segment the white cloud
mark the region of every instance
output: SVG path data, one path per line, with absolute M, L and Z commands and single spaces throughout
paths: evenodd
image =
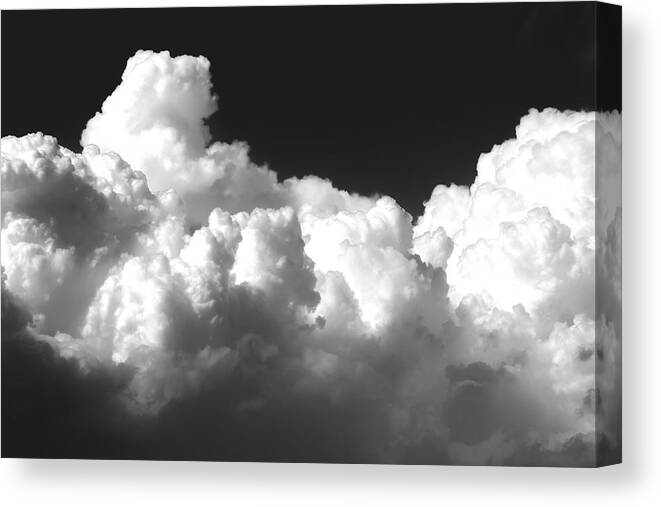
M 47 305 L 54 290 L 63 283 L 65 277 L 74 269 L 74 248 L 56 248 L 54 237 L 48 226 L 33 219 L 24 217 L 19 218 L 9 213 L 4 217 L 1 240 L 3 267 L 7 277 L 7 284 L 15 294 L 21 298 L 37 312 Z
M 236 284 L 245 283 L 252 287 L 262 290 L 272 300 L 272 304 L 280 304 L 313 307 L 318 303 L 318 296 L 314 291 L 315 278 L 312 269 L 312 264 L 303 251 L 304 243 L 301 237 L 300 226 L 292 208 L 286 207 L 277 210 L 254 210 L 250 215 L 238 214 L 237 219 L 241 225 L 242 239 L 238 246 L 232 272 Z
M 436 460 L 469 463 L 523 462 L 535 451 L 551 462 L 567 451 L 572 438 L 594 445 L 596 398 L 594 387 L 595 356 L 605 372 L 597 387 L 609 398 L 600 405 L 613 421 L 617 413 L 619 333 L 613 309 L 621 302 L 620 270 L 621 221 L 617 193 L 621 139 L 619 115 L 533 110 L 517 126 L 516 137 L 481 155 L 472 187 L 437 185 L 416 221 L 390 197 L 365 197 L 334 188 L 330 182 L 311 175 L 279 182 L 275 173 L 250 161 L 246 143 L 212 143 L 204 120 L 216 111 L 208 59 L 141 51 L 129 60 L 121 82 L 82 134 L 83 152 L 79 155 L 59 146 L 54 138 L 40 134 L 2 139 L 2 263 L 8 292 L 19 298 L 36 318 L 31 333 L 48 342 L 63 357 L 77 359 L 84 368 L 128 368 L 131 377 L 118 390 L 133 411 L 157 413 L 179 400 L 191 400 L 220 388 L 234 390 L 227 411 L 237 417 L 256 417 L 281 404 L 322 396 L 331 412 L 344 404 L 359 406 L 355 416 L 379 420 L 379 460 L 396 460 L 419 448 L 433 449 Z M 603 179 L 595 178 L 595 148 L 609 170 Z M 595 203 L 595 184 L 612 196 L 607 203 Z M 595 309 L 595 283 L 609 287 Z M 604 342 L 595 345 L 596 330 L 601 330 Z M 611 439 L 618 429 L 610 425 L 605 430 Z

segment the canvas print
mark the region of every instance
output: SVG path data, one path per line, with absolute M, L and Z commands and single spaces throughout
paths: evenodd
M 592 2 L 240 7 L 2 11 L 2 239 L 2 457 L 590 467 L 621 462 L 621 237 L 621 7 Z

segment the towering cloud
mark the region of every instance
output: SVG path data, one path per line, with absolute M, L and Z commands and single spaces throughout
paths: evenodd
M 53 137 L 37 134 L 2 139 L 2 233 L 3 311 L 3 339 L 23 362 L 31 360 L 21 347 L 30 342 L 46 342 L 50 352 L 44 364 L 63 375 L 57 359 L 65 360 L 76 384 L 103 386 L 104 407 L 81 405 L 80 410 L 110 411 L 114 416 L 97 419 L 128 424 L 111 427 L 116 439 L 135 445 L 136 433 L 142 435 L 135 456 L 229 459 L 591 465 L 599 437 L 616 447 L 616 429 L 608 425 L 596 435 L 595 412 L 617 413 L 599 394 L 617 389 L 621 325 L 595 306 L 595 283 L 608 286 L 605 306 L 622 301 L 618 267 L 621 215 L 615 193 L 608 205 L 595 202 L 595 132 L 601 132 L 598 151 L 616 176 L 621 144 L 619 114 L 530 110 L 516 129 L 516 137 L 481 155 L 472 187 L 437 185 L 417 220 L 388 196 L 365 197 L 334 188 L 331 182 L 312 176 L 279 181 L 275 173 L 250 161 L 247 144 L 212 142 L 204 120 L 218 108 L 211 88 L 210 63 L 204 58 L 140 51 L 128 61 L 121 82 L 82 132 L 80 155 L 59 146 Z M 595 347 L 595 330 L 603 328 L 609 339 Z M 595 364 L 608 374 L 595 386 Z M 254 437 L 268 427 L 275 442 Z

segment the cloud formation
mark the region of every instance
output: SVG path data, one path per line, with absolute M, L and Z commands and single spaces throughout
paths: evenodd
M 121 82 L 82 132 L 80 155 L 58 145 L 56 139 L 40 133 L 2 139 L 3 348 L 3 355 L 32 366 L 26 343 L 36 344 L 43 371 L 104 394 L 92 405 L 84 391 L 73 405 L 93 419 L 94 431 L 123 443 L 112 452 L 86 442 L 89 452 L 135 457 L 594 466 L 597 446 L 619 447 L 615 421 L 596 430 L 596 414 L 617 421 L 621 323 L 615 317 L 620 299 L 621 216 L 617 185 L 621 144 L 620 114 L 531 110 L 517 125 L 516 136 L 480 156 L 472 187 L 438 185 L 432 192 L 423 215 L 415 219 L 388 196 L 366 197 L 346 192 L 315 176 L 279 181 L 275 173 L 250 161 L 247 144 L 212 142 L 204 120 L 217 110 L 208 59 L 140 51 L 128 61 Z M 596 177 L 595 153 L 608 170 L 603 180 Z M 608 202 L 596 202 L 595 185 L 610 196 Z M 606 288 L 595 305 L 595 286 Z

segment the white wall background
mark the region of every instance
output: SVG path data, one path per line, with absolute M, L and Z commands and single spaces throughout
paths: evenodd
M 659 154 L 661 147 L 661 3 L 656 0 L 623 0 L 624 90 L 623 109 L 624 131 L 624 376 L 624 465 L 595 470 L 312 465 L 258 464 L 7 460 L 0 460 L 0 501 L 5 505 L 81 505 L 108 506 L 145 504 L 162 506 L 214 504 L 263 505 L 357 505 L 408 506 L 420 505 L 569 506 L 584 504 L 609 506 L 658 504 L 661 499 L 661 410 L 659 403 L 661 345 L 661 295 L 655 290 L 660 282 L 661 236 L 661 166 Z M 213 5 L 221 2 L 153 0 L 129 1 L 12 1 L 0 0 L 0 8 Z M 301 3 L 257 1 L 251 4 Z

